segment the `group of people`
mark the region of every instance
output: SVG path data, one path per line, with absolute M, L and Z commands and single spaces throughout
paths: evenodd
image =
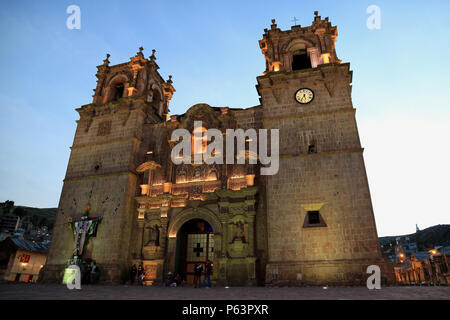
M 179 286 L 183 286 L 185 283 L 185 281 L 184 281 L 179 273 L 174 276 L 172 272 L 169 272 L 166 279 L 163 284 L 163 286 L 175 287 Z
M 204 269 L 203 264 L 196 263 L 194 267 L 194 288 L 207 287 L 211 287 L 211 277 L 213 269 L 213 263 L 210 261 L 207 261 Z M 138 283 L 143 286 L 144 280 L 144 269 L 142 264 L 139 264 L 139 266 L 133 265 L 130 271 L 130 284 L 133 285 L 137 276 Z M 164 286 L 172 287 L 183 286 L 185 282 L 179 273 L 175 275 L 170 271 L 163 283 Z M 201 279 L 204 270 L 205 272 L 205 276 L 203 282 Z
M 81 283 L 86 285 L 87 284 L 94 284 L 98 283 L 100 276 L 100 271 L 98 267 L 94 261 L 91 266 L 91 264 L 86 262 L 87 261 L 83 261 L 81 264 L 80 268 L 81 274 Z
M 205 277 L 202 283 L 201 278 L 203 271 L 203 265 L 201 264 L 195 264 L 194 269 L 194 286 L 195 288 L 206 287 L 211 287 L 211 279 L 210 279 L 212 272 L 213 265 L 211 261 L 207 261 L 205 267 Z
M 137 276 L 138 282 L 140 285 L 143 285 L 144 275 L 144 269 L 142 264 L 139 264 L 139 266 L 133 265 L 130 271 L 130 284 L 133 285 L 136 279 L 136 275 Z

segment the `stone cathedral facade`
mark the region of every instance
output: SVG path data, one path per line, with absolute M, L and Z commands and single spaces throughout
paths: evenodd
M 280 30 L 273 19 L 270 29 L 265 29 L 259 45 L 265 58 L 265 72 L 256 78 L 260 104 L 249 108 L 235 109 L 202 103 L 192 106 L 182 115 L 169 115 L 169 103 L 175 91 L 171 77 L 166 80 L 160 76 L 154 50 L 150 58 L 145 58 L 142 49 L 128 62 L 112 66 L 107 58 L 98 68 L 97 85 L 92 103 L 76 109 L 80 115 L 62 192 L 47 264 L 43 269 L 42 281 L 61 281 L 64 268 L 74 249 L 74 234 L 67 226 L 69 221 L 81 219 L 84 209 L 89 204 L 89 218 L 102 217 L 95 235 L 85 242 L 82 259 L 93 259 L 101 269 L 101 281 L 117 283 L 128 276 L 130 267 L 142 263 L 145 271 L 145 284 L 160 285 L 168 272 L 180 273 L 188 282 L 192 281 L 194 264 L 212 261 L 214 265 L 213 281 L 217 285 L 288 285 L 365 283 L 367 266 L 375 264 L 381 267 L 383 277 L 387 279 L 390 271 L 381 255 L 361 146 L 351 96 L 352 73 L 349 63 L 341 63 L 335 51 L 337 28 L 316 13 L 312 25 L 307 27 L 295 26 L 286 31 Z M 279 129 L 279 170 L 276 175 L 260 176 L 260 164 L 175 164 L 171 161 L 171 151 L 176 142 L 171 140 L 172 130 L 183 127 L 193 133 L 195 121 L 202 121 L 204 129 L 215 128 L 225 133 L 225 129 Z

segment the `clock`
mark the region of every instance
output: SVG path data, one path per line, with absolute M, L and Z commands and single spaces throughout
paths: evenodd
M 295 99 L 298 103 L 303 104 L 307 104 L 313 101 L 314 97 L 314 93 L 311 89 L 305 88 L 301 88 L 303 89 L 299 89 L 295 94 Z

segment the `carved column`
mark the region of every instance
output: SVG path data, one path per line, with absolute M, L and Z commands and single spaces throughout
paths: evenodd
M 255 256 L 254 247 L 254 242 L 255 218 L 255 212 L 248 212 L 247 215 L 248 228 L 248 232 L 249 254 L 251 257 Z
M 144 232 L 144 228 L 145 218 L 139 218 L 137 222 L 138 227 L 137 246 L 138 250 L 137 253 L 137 257 L 132 257 L 141 260 L 143 256 L 142 254 L 143 242 Z M 138 208 L 139 213 L 139 217 L 144 216 L 144 214 L 139 211 L 139 209 Z
M 160 240 L 159 238 L 160 244 L 160 248 L 158 256 L 159 258 L 164 259 L 165 251 L 167 244 L 167 233 L 168 221 L 167 212 L 169 208 L 167 207 L 162 207 L 161 210 L 161 225 Z M 165 211 L 165 213 L 162 212 Z
M 222 226 L 223 234 L 222 233 L 221 252 L 221 257 L 225 257 L 226 255 L 227 248 L 228 242 L 228 224 L 229 202 L 227 198 L 223 198 L 219 200 L 219 218 L 221 222 Z
M 320 53 L 319 49 L 315 47 L 310 47 L 312 48 L 307 48 L 307 51 L 309 55 L 311 62 L 312 69 L 313 68 L 317 68 L 317 67 L 320 63 Z
M 103 103 L 107 103 L 109 99 L 111 88 L 112 87 L 108 85 L 104 90 L 104 94 L 102 98 L 103 98 L 102 101 Z

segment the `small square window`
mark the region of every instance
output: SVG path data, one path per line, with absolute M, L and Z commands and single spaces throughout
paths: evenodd
M 320 218 L 319 211 L 308 211 L 308 223 L 311 224 L 319 224 L 320 222 Z
M 307 211 L 303 227 L 306 228 L 326 227 L 327 226 L 323 218 L 320 213 L 320 211 Z
M 312 144 L 308 146 L 308 154 L 312 154 L 317 153 L 316 147 L 315 144 Z

